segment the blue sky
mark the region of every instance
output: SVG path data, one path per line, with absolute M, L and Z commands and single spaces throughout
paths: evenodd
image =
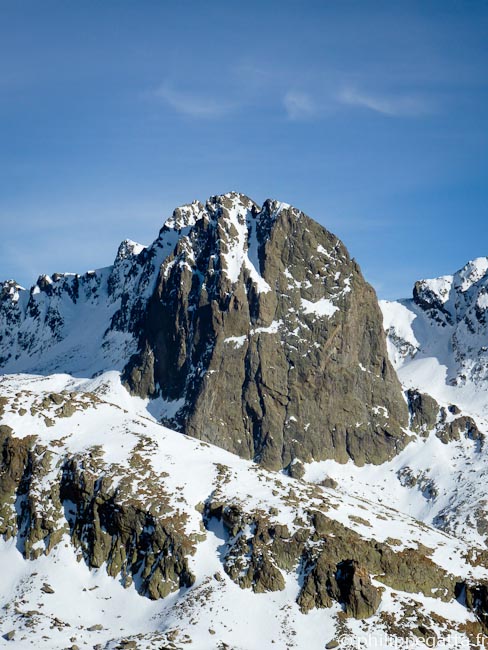
M 389 2 L 336 0 L 225 1 L 105 0 L 0 0 L 0 276 L 29 285 L 43 272 L 81 271 L 110 264 L 120 241 L 126 237 L 150 244 L 165 219 L 177 205 L 235 189 L 261 202 L 270 196 L 296 205 L 341 237 L 381 297 L 409 296 L 414 280 L 453 272 L 471 258 L 488 254 L 488 7 L 484 0 L 401 1 Z

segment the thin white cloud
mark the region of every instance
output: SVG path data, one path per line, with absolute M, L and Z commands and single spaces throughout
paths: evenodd
M 313 99 L 309 94 L 299 91 L 287 91 L 283 99 L 283 102 L 288 118 L 292 120 L 308 119 L 316 115 L 318 111 L 318 109 Z
M 235 104 L 216 98 L 185 91 L 176 90 L 169 85 L 165 84 L 157 89 L 154 94 L 174 110 L 178 113 L 192 117 L 203 118 L 215 118 L 224 116 L 236 108 Z
M 349 106 L 365 108 L 392 117 L 419 117 L 434 113 L 434 107 L 430 101 L 423 97 L 418 95 L 400 95 L 396 96 L 363 92 L 353 87 L 349 87 L 343 89 L 337 96 L 337 100 L 341 103 Z

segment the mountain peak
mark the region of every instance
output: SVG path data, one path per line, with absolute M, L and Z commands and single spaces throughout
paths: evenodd
M 197 201 L 178 207 L 161 229 L 157 245 L 166 250 L 175 249 L 175 258 L 169 264 L 191 265 L 195 257 L 195 249 L 213 239 L 215 251 L 212 261 L 216 273 L 222 273 L 233 285 L 238 281 L 242 273 L 252 281 L 258 291 L 270 291 L 269 285 L 263 280 L 261 269 L 262 249 L 278 216 L 286 210 L 292 210 L 296 216 L 302 213 L 285 203 L 272 199 L 267 199 L 261 207 L 245 194 L 233 191 L 225 194 L 212 196 L 203 204 Z
M 198 199 L 182 205 L 175 209 L 173 213 L 164 223 L 161 234 L 171 230 L 180 232 L 187 228 L 194 226 L 199 219 L 209 222 L 221 218 L 226 220 L 238 217 L 241 221 L 249 217 L 259 219 L 269 219 L 270 214 L 276 218 L 282 211 L 291 209 L 297 213 L 301 212 L 287 203 L 269 198 L 265 200 L 262 206 L 243 193 L 235 191 L 209 197 L 203 205 Z
M 252 210 L 258 212 L 260 207 L 247 196 L 242 193 L 232 191 L 225 194 L 211 196 L 203 205 L 199 200 L 195 200 L 190 203 L 182 205 L 175 209 L 172 215 L 165 222 L 161 232 L 166 232 L 169 230 L 181 231 L 186 228 L 194 226 L 199 219 L 209 220 L 217 215 L 222 209 L 240 211 Z
M 403 444 L 402 425 L 407 413 L 398 386 L 388 364 L 379 311 L 374 293 L 338 238 L 293 206 L 270 198 L 261 207 L 244 194 L 233 192 L 208 198 L 204 208 L 198 201 L 177 209 L 160 234 L 158 250 L 168 252 L 161 263 L 155 291 L 135 329 L 139 333 L 138 350 L 126 368 L 124 378 L 132 393 L 161 399 L 159 415 L 170 426 L 275 468 L 286 466 L 293 460 L 325 453 L 347 460 L 351 456 L 358 462 L 376 462 Z M 366 413 L 364 402 L 356 408 L 344 403 L 349 391 L 342 364 L 349 367 L 351 380 L 357 375 L 356 367 L 370 367 L 372 372 L 362 374 L 360 383 L 368 384 L 363 399 L 375 407 L 387 400 L 388 423 Z M 304 395 L 298 377 L 309 376 L 310 391 Z M 353 440 L 359 427 L 365 444 L 356 447 Z M 364 322 L 370 323 L 371 337 L 364 335 Z M 213 407 L 216 394 L 220 398 L 218 414 Z M 333 409 L 329 402 L 328 391 L 335 394 Z M 386 427 L 389 433 L 387 442 L 382 435 Z
M 243 193 L 235 191 L 231 191 L 224 194 L 211 196 L 207 201 L 207 205 L 214 206 L 222 206 L 228 209 L 242 207 L 246 209 L 254 209 L 258 211 L 260 209 L 257 203 L 256 203 L 246 195 Z
M 414 302 L 434 318 L 451 325 L 462 320 L 471 307 L 478 303 L 478 297 L 486 295 L 488 288 L 488 257 L 479 257 L 468 262 L 459 270 L 452 275 L 441 276 L 437 278 L 421 280 L 415 283 L 413 294 Z M 480 301 L 484 304 L 485 298 Z
M 487 275 L 488 271 L 488 257 L 478 257 L 464 265 L 458 272 L 454 274 L 454 286 L 460 291 L 465 292 Z
M 21 293 L 25 289 L 14 280 L 12 279 L 0 283 L 0 301 L 4 299 L 8 299 L 12 302 L 17 302 Z
M 194 202 L 180 206 L 174 210 L 172 216 L 167 219 L 164 224 L 161 233 L 171 230 L 181 231 L 185 228 L 193 226 L 200 217 L 205 211 L 204 206 L 197 200 L 192 201 Z
M 133 241 L 129 239 L 124 239 L 119 246 L 116 257 L 116 262 L 130 258 L 139 254 L 145 249 L 145 246 Z
M 406 407 L 388 359 L 376 296 L 338 238 L 293 206 L 270 198 L 261 206 L 242 193 L 231 192 L 211 197 L 203 204 L 197 200 L 176 209 L 147 250 L 128 240 L 121 243 L 113 266 L 81 275 L 43 276 L 34 289 L 0 310 L 0 367 L 10 372 L 62 372 L 86 377 L 109 370 L 120 371 L 130 392 L 155 400 L 160 418 L 177 429 L 274 468 L 288 467 L 292 461 L 319 458 L 353 459 L 358 463 L 379 462 L 395 454 L 405 443 Z

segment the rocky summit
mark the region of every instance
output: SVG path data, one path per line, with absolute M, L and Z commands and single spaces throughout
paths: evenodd
M 403 427 L 407 422 L 407 413 L 400 386 L 388 360 L 381 319 L 374 291 L 364 280 L 357 264 L 350 257 L 342 242 L 299 210 L 275 201 L 266 201 L 262 208 L 243 195 L 231 194 L 212 198 L 205 207 L 199 203 L 177 210 L 160 233 L 160 243 L 178 231 L 178 241 L 159 269 L 155 289 L 137 326 L 139 350 L 127 366 L 125 376 L 131 392 L 143 396 L 160 396 L 165 403 L 165 424 L 277 470 L 294 462 L 332 458 L 345 462 L 350 456 L 356 463 L 383 462 L 404 445 Z
M 481 647 L 488 634 L 488 362 L 488 259 L 478 258 L 453 275 L 415 283 L 412 299 L 381 303 L 338 238 L 294 207 L 268 199 L 261 207 L 242 194 L 232 193 L 177 208 L 149 247 L 124 240 L 111 266 L 81 275 L 62 273 L 41 276 L 29 291 L 10 280 L 0 285 L 0 638 L 5 647 L 46 649 L 245 650 L 405 647 Z
M 81 276 L 43 276 L 28 293 L 12 282 L 3 285 L 0 312 L 0 360 L 3 368 L 91 373 L 113 368 L 122 369 L 125 384 L 132 394 L 151 398 L 161 420 L 168 426 L 275 469 L 290 467 L 299 473 L 301 463 L 331 458 L 345 463 L 351 457 L 356 464 L 384 462 L 404 447 L 408 412 L 399 384 L 388 358 L 381 314 L 374 292 L 340 240 L 302 212 L 286 204 L 267 199 L 262 208 L 242 194 L 231 193 L 178 208 L 166 222 L 154 243 L 146 249 L 124 241 L 112 267 Z

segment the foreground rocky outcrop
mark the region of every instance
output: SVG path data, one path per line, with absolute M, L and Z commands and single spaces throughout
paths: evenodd
M 141 594 L 154 598 L 164 597 L 181 587 L 193 585 L 194 577 L 189 569 L 187 557 L 195 552 L 195 540 L 185 534 L 185 515 L 176 513 L 170 508 L 158 485 L 157 477 L 153 476 L 150 484 L 154 492 L 147 489 L 139 492 L 132 489 L 133 477 L 125 474 L 117 477 L 117 468 L 105 466 L 102 459 L 103 453 L 99 448 L 94 448 L 85 456 L 61 456 L 38 444 L 35 436 L 18 440 L 5 426 L 0 432 L 1 461 L 0 466 L 0 534 L 6 538 L 17 537 L 17 546 L 26 558 L 33 559 L 48 553 L 67 536 L 89 566 L 93 568 L 106 567 L 107 573 L 113 577 L 120 577 L 126 588 L 136 579 L 136 588 Z M 145 469 L 141 457 L 135 452 L 131 460 L 134 471 Z
M 17 551 L 31 563 L 59 556 L 60 549 L 72 548 L 80 564 L 108 573 L 117 589 L 126 588 L 153 602 L 173 603 L 180 619 L 195 620 L 196 612 L 209 611 L 224 625 L 231 619 L 218 619 L 219 609 L 239 602 L 239 591 L 249 604 L 256 593 L 294 612 L 293 617 L 306 617 L 309 612 L 327 617 L 329 630 L 345 631 L 358 620 L 397 635 L 416 634 L 419 628 L 447 634 L 451 630 L 472 635 L 482 631 L 487 611 L 482 596 L 488 584 L 487 552 L 443 534 L 385 507 L 356 499 L 330 488 L 323 488 L 264 469 L 212 446 L 168 430 L 130 408 L 140 408 L 140 400 L 132 400 L 111 373 L 86 382 L 90 391 L 73 390 L 73 380 L 66 378 L 3 378 L 0 424 L 0 536 L 15 543 Z M 7 609 L 10 629 L 27 635 L 42 615 L 23 608 L 25 593 L 20 585 L 20 594 Z M 49 573 L 33 573 L 28 591 L 55 602 L 59 588 Z M 457 608 L 457 616 L 470 624 L 465 628 L 437 615 L 446 605 Z M 103 619 L 86 622 L 86 634 L 106 634 Z M 61 633 L 66 627 L 60 614 L 52 624 Z M 164 642 L 175 636 L 180 627 L 174 624 Z M 392 608 L 401 619 L 388 618 Z M 388 536 L 393 529 L 397 538 Z
M 197 544 L 205 538 L 204 529 L 212 527 L 214 519 L 221 522 L 226 532 L 225 548 L 222 552 L 223 570 L 242 588 L 250 588 L 257 593 L 280 591 L 285 588 L 285 574 L 297 572 L 302 576 L 298 604 L 304 613 L 314 608 L 330 608 L 334 601 L 342 605 L 347 616 L 363 620 L 375 614 L 381 602 L 382 587 L 373 586 L 372 578 L 394 589 L 449 600 L 457 596 L 464 584 L 461 578 L 450 574 L 429 558 L 430 549 L 421 547 L 395 551 L 394 544 L 371 541 L 329 516 L 331 501 L 320 488 L 292 485 L 279 498 L 285 507 L 297 509 L 293 526 L 281 523 L 277 507 L 266 510 L 247 508 L 240 499 L 229 497 L 226 484 L 237 478 L 229 467 L 218 465 L 214 488 L 203 507 L 196 506 L 202 517 L 201 532 L 187 533 L 188 514 L 176 511 L 164 488 L 164 478 L 153 472 L 148 456 L 154 450 L 150 440 L 141 437 L 134 448 L 127 468 L 105 464 L 101 447 L 92 447 L 84 454 L 56 453 L 64 447 L 59 442 L 51 451 L 33 436 L 17 439 L 10 427 L 3 425 L 0 431 L 0 534 L 7 538 L 16 537 L 19 550 L 30 560 L 48 554 L 68 536 L 86 563 L 93 568 L 105 567 L 109 575 L 120 578 L 125 588 L 133 584 L 141 594 L 154 599 L 163 598 L 182 587 L 190 587 L 195 581 L 188 560 L 195 553 Z M 485 608 L 480 596 L 487 587 L 483 584 L 464 586 L 471 595 L 468 605 L 484 619 Z M 259 479 L 274 484 L 281 492 L 286 485 L 264 473 Z M 141 473 L 145 476 L 143 489 L 138 483 Z
M 241 506 L 212 500 L 206 503 L 205 515 L 207 526 L 214 517 L 222 522 L 229 535 L 224 556 L 224 567 L 229 576 L 242 587 L 250 587 L 256 592 L 283 590 L 285 585 L 282 572 L 298 568 L 303 579 L 298 599 L 301 610 L 307 612 L 314 608 L 329 608 L 335 601 L 342 605 L 347 616 L 362 619 L 372 616 L 381 604 L 382 587 L 373 586 L 371 578 L 394 589 L 432 596 L 448 601 L 454 597 L 459 580 L 441 569 L 428 556 L 427 549 L 408 548 L 398 553 L 391 544 L 369 541 L 328 516 L 329 502 L 318 490 L 310 507 L 305 509 L 302 516 L 295 520 L 293 533 L 287 525 L 277 525 L 267 513 L 245 511 Z

